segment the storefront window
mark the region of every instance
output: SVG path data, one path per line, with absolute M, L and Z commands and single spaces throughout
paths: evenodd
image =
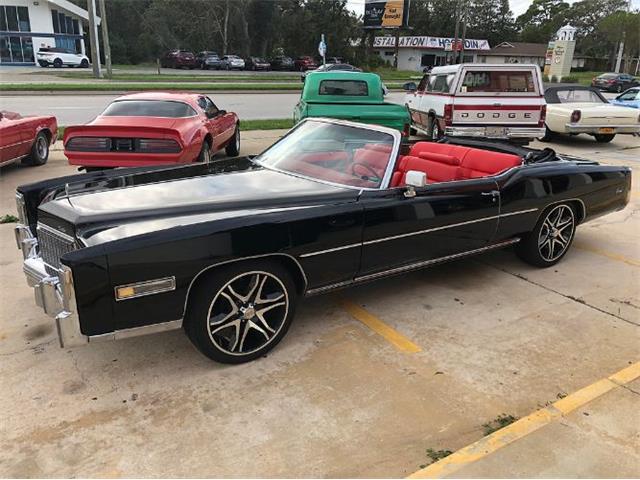
M 22 62 L 24 61 L 23 57 L 22 48 L 20 37 L 9 37 L 12 60 L 14 62 Z
M 17 7 L 18 15 L 19 31 L 24 32 L 31 32 L 30 23 L 28 9 L 27 7 Z
M 1 6 L 3 7 L 0 7 L 0 31 L 6 31 L 7 29 L 7 25 L 5 7 Z
M 11 57 L 9 39 L 8 37 L 0 37 L 0 63 L 11 63 Z
M 6 16 L 8 31 L 19 31 L 18 22 L 17 11 L 17 7 L 12 6 L 5 7 L 6 12 Z

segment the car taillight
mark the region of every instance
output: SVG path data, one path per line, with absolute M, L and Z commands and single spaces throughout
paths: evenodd
M 580 121 L 581 117 L 581 111 L 579 110 L 574 110 L 571 115 L 570 120 L 571 123 L 576 123 Z
M 544 127 L 545 124 L 547 107 L 548 106 L 544 105 L 541 107 L 540 114 L 540 118 L 538 123 L 538 127 Z
M 613 83 L 616 81 L 613 79 L 611 79 L 606 82 L 608 83 Z
M 445 125 L 448 126 L 452 124 L 453 114 L 453 105 L 447 103 L 444 107 L 444 117 Z
M 179 145 L 175 140 L 167 139 L 138 139 L 138 148 L 135 150 L 140 153 L 178 153 L 182 150 Z
M 66 143 L 65 148 L 71 151 L 79 151 L 102 152 L 111 150 L 111 139 L 103 137 L 73 137 Z

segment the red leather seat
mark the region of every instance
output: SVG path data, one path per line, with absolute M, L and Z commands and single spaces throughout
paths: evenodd
M 392 145 L 386 144 L 370 144 L 372 143 L 363 145 L 363 148 L 359 148 L 354 151 L 353 160 L 354 164 L 360 164 L 368 166 L 376 172 L 379 177 L 383 176 L 388 163 L 390 154 L 392 150 Z M 360 175 L 370 175 L 371 171 L 367 168 L 358 165 L 354 165 L 353 170 L 354 173 Z
M 520 156 L 496 152 L 489 152 L 478 149 L 471 149 L 464 158 L 461 165 L 461 177 L 466 179 L 479 178 L 497 174 L 508 169 L 522 164 L 522 160 Z

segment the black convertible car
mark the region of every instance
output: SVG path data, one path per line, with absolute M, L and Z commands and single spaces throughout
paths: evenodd
M 551 267 L 566 254 L 579 224 L 603 214 L 623 209 L 630 198 L 631 170 L 558 155 L 551 151 L 475 141 L 401 143 L 401 133 L 387 128 L 333 120 L 313 119 L 302 122 L 261 155 L 208 164 L 116 170 L 78 175 L 18 187 L 17 204 L 21 223 L 16 228 L 17 247 L 22 248 L 26 278 L 35 291 L 36 301 L 56 321 L 61 344 L 66 347 L 183 327 L 199 350 L 214 360 L 231 363 L 248 361 L 264 354 L 281 340 L 291 324 L 299 298 L 515 244 L 519 256 L 534 266 Z

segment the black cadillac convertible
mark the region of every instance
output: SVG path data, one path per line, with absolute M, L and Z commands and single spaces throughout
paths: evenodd
M 22 186 L 16 191 L 20 223 L 16 228 L 17 247 L 22 248 L 26 278 L 35 291 L 36 303 L 55 319 L 61 344 L 66 347 L 182 327 L 200 351 L 214 360 L 233 364 L 252 360 L 274 347 L 288 331 L 299 298 L 511 245 L 523 260 L 540 268 L 554 265 L 567 253 L 579 224 L 606 213 L 623 209 L 630 199 L 631 169 L 556 155 L 551 149 L 539 150 L 475 141 L 401 143 L 400 132 L 382 127 L 332 120 L 305 120 L 261 155 L 207 164 L 117 170 L 78 175 Z

